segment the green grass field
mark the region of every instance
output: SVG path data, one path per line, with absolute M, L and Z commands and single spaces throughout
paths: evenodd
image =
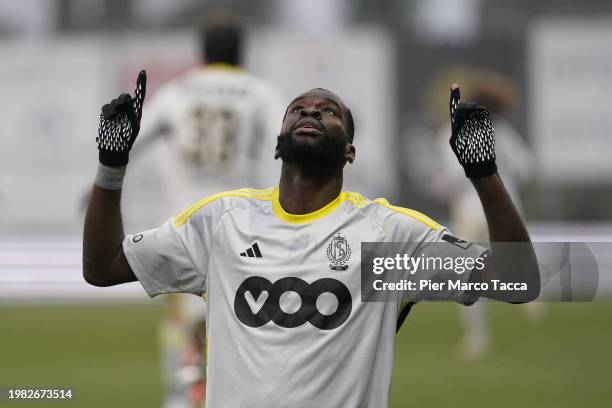
M 540 324 L 528 323 L 517 306 L 497 304 L 491 305 L 492 351 L 485 360 L 468 363 L 457 361 L 455 353 L 460 334 L 457 306 L 448 304 L 421 304 L 415 307 L 397 339 L 396 363 L 391 394 L 391 407 L 487 407 L 608 407 L 612 402 L 612 302 L 546 304 L 546 317 Z M 12 403 L 0 398 L 0 406 L 31 407 L 159 407 L 161 395 L 156 348 L 156 323 L 162 311 L 158 304 L 144 305 L 93 305 L 0 307 L 0 390 L 12 387 L 71 387 L 74 391 L 74 400 L 64 403 Z

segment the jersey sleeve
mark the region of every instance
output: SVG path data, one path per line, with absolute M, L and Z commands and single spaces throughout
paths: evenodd
M 426 300 L 452 301 L 465 304 L 465 285 L 469 282 L 472 271 L 477 265 L 476 260 L 483 257 L 489 250 L 481 245 L 456 238 L 446 228 L 425 215 L 410 209 L 389 205 L 386 200 L 378 201 L 390 210 L 384 219 L 384 227 L 387 232 L 389 240 L 400 244 L 401 252 L 407 254 L 427 267 L 420 267 L 418 271 L 403 271 L 402 279 L 416 281 L 416 289 L 403 291 L 401 302 L 410 301 L 414 302 Z M 420 288 L 420 280 L 430 281 L 434 283 L 444 283 L 442 289 Z M 469 259 L 474 261 L 465 261 Z M 453 282 L 452 286 L 449 281 Z
M 202 206 L 198 203 L 181 214 L 165 222 L 160 227 L 136 234 L 126 236 L 123 242 L 123 249 L 129 264 L 135 275 L 146 291 L 149 296 L 153 297 L 161 294 L 172 293 L 190 293 L 198 296 L 205 292 L 208 273 L 208 265 L 211 254 L 214 229 L 221 214 L 220 210 L 221 202 L 213 202 Z
M 475 243 L 462 240 L 454 236 L 444 227 L 437 230 L 431 229 L 424 233 L 424 239 L 415 246 L 413 257 L 419 258 L 424 262 L 428 262 L 427 266 L 415 273 L 418 282 L 416 290 L 404 292 L 403 300 L 409 300 L 414 302 L 423 300 L 432 301 L 451 301 L 463 304 L 470 304 L 474 302 L 466 299 L 466 288 L 470 280 L 474 268 L 485 266 L 484 259 L 487 255 L 489 249 Z M 431 282 L 431 286 L 420 287 L 420 280 Z M 435 284 L 441 285 L 436 288 Z

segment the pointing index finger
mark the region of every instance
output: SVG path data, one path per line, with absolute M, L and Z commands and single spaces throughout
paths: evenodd
M 146 87 L 147 77 L 146 72 L 145 70 L 141 70 L 138 76 L 136 84 L 135 94 L 135 98 L 140 97 L 138 96 L 142 95 L 141 97 L 143 100 L 146 92 Z
M 454 120 L 454 115 L 458 106 L 460 99 L 460 90 L 458 85 L 456 84 L 452 84 L 450 92 L 450 110 L 451 122 L 455 121 Z
M 146 88 L 147 76 L 145 70 L 141 70 L 138 76 L 134 93 L 134 101 L 135 107 L 134 105 L 136 116 L 140 119 L 142 108 L 146 93 Z

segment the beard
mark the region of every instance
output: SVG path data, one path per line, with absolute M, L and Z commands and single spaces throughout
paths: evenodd
M 279 157 L 285 162 L 296 164 L 300 169 L 303 175 L 308 178 L 322 181 L 332 177 L 337 170 L 343 167 L 346 162 L 345 158 L 347 142 L 344 138 L 330 136 L 325 129 L 314 144 L 304 140 L 300 140 L 292 134 L 294 130 L 292 127 L 288 132 L 278 136 L 278 141 L 277 148 L 279 153 Z

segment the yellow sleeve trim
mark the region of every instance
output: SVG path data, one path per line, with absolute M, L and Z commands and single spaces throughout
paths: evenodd
M 415 219 L 425 224 L 436 231 L 440 230 L 442 227 L 440 224 L 423 214 L 417 211 L 410 209 L 391 205 L 386 199 L 382 198 L 378 198 L 373 201 L 383 206 L 392 210 L 403 214 Z
M 173 218 L 173 223 L 176 228 L 178 228 L 185 224 L 195 213 L 203 207 L 212 202 L 223 197 L 242 197 L 256 199 L 258 200 L 271 201 L 272 197 L 273 189 L 268 189 L 262 190 L 243 188 L 245 189 L 241 189 L 222 192 L 207 197 L 199 201 L 180 214 Z

